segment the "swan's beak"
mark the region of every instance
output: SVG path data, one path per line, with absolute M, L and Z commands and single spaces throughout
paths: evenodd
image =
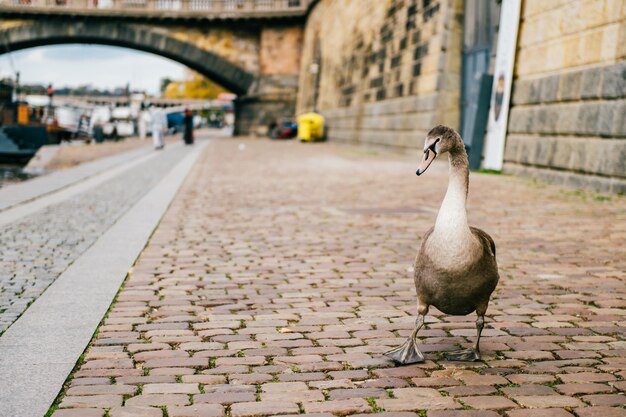
M 436 157 L 437 153 L 433 150 L 429 148 L 427 148 L 424 152 L 421 162 L 416 172 L 416 175 L 420 175 L 425 172 L 430 165 Z

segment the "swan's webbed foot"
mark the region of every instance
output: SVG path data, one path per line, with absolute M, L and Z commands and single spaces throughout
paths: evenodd
M 473 348 L 466 349 L 452 352 L 446 352 L 443 354 L 446 360 L 453 361 L 466 361 L 473 362 L 481 360 L 481 356 L 479 351 Z
M 385 353 L 383 354 L 398 363 L 404 365 L 418 363 L 423 363 L 425 359 L 422 353 L 417 349 L 416 340 L 412 337 L 408 337 L 404 344 Z

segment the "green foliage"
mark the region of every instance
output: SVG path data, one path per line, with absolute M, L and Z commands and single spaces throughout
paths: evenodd
M 373 412 L 376 413 L 380 413 L 385 411 L 384 409 L 377 405 L 377 404 L 374 398 L 365 398 L 365 399 L 372 408 Z
M 174 81 L 171 79 L 166 77 L 166 78 L 161 79 L 160 86 L 160 91 L 162 95 L 165 91 L 166 91 L 167 87 Z
M 502 171 L 498 170 L 486 169 L 480 169 L 472 172 L 482 174 L 501 175 L 502 175 Z

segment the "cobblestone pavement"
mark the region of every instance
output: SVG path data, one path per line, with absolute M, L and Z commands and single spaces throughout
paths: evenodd
M 0 303 L 0 336 L 51 283 L 128 209 L 137 201 L 168 172 L 173 165 L 185 155 L 184 150 L 179 148 L 165 153 L 132 169 L 94 189 L 47 208 L 0 228 Z
M 321 416 L 373 413 L 399 417 L 507 417 L 624 416 L 626 366 L 625 317 L 626 224 L 623 198 L 602 199 L 505 176 L 472 174 L 469 204 L 470 222 L 489 231 L 497 242 L 502 281 L 489 310 L 483 345 L 484 362 L 452 364 L 439 354 L 473 342 L 475 317 L 446 316 L 431 310 L 427 328 L 420 333 L 421 349 L 427 355 L 427 363 L 397 368 L 380 354 L 401 343 L 414 324 L 415 300 L 410 268 L 421 235 L 431 226 L 446 187 L 446 165 L 434 165 L 424 177 L 414 177 L 415 158 L 381 155 L 330 145 L 252 141 L 224 140 L 210 143 L 154 234 L 60 399 L 54 417 L 82 416 L 220 416 L 243 417 L 306 414 Z

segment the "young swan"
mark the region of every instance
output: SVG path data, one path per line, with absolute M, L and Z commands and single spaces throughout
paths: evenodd
M 463 141 L 456 131 L 448 127 L 440 125 L 432 129 L 426 137 L 422 161 L 416 173 L 418 176 L 424 173 L 438 155 L 447 152 L 449 156 L 449 181 L 447 191 L 438 214 L 435 226 L 426 233 L 415 261 L 415 284 L 417 292 L 417 317 L 415 330 L 403 345 L 386 353 L 388 357 L 401 364 L 419 363 L 424 361 L 424 355 L 418 350 L 416 335 L 424 324 L 424 319 L 431 305 L 446 314 L 455 315 L 467 315 L 475 311 L 478 317 L 476 322 L 477 338 L 473 348 L 444 354 L 447 360 L 480 361 L 479 342 L 484 325 L 484 318 L 491 295 L 499 280 L 495 245 L 491 237 L 482 230 L 467 225 L 466 200 L 468 191 L 469 171 L 468 160 Z

